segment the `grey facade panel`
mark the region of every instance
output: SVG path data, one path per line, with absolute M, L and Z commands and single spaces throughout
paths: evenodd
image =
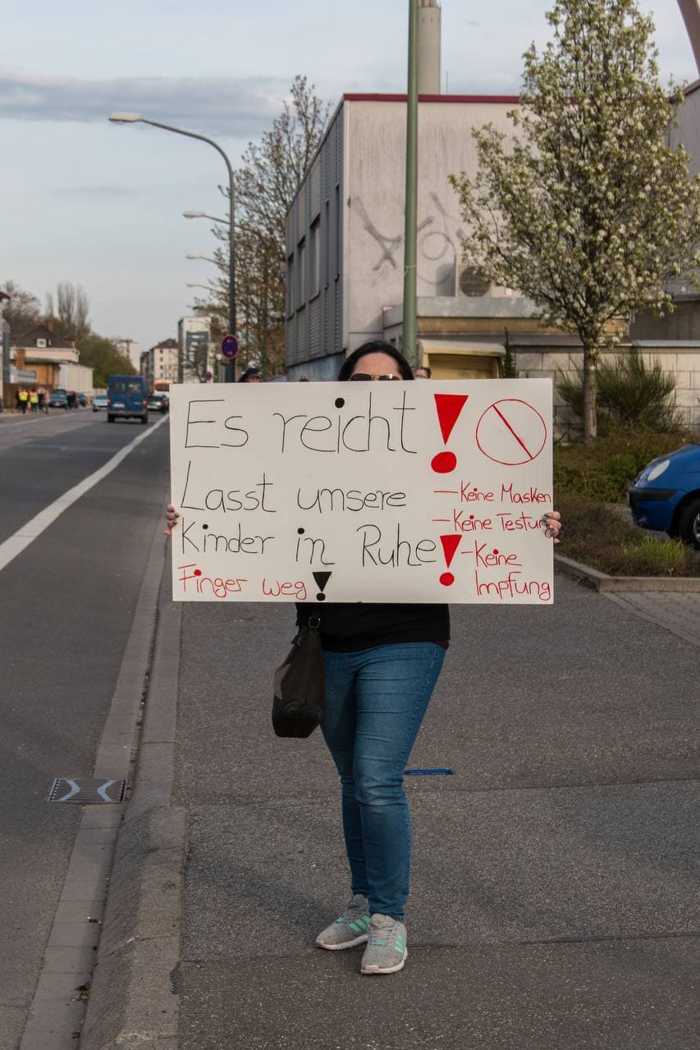
M 311 170 L 309 181 L 309 199 L 310 221 L 313 221 L 318 215 L 321 209 L 322 199 L 321 161 L 319 155 L 316 159 Z
M 309 323 L 309 357 L 316 358 L 325 354 L 324 342 L 325 343 L 322 320 L 322 296 L 318 295 L 310 304 L 307 311 Z
M 287 246 L 298 280 L 295 316 L 287 318 L 286 333 L 286 359 L 288 367 L 304 375 L 303 364 L 308 363 L 310 367 L 309 376 L 326 377 L 325 359 L 342 354 L 342 216 L 343 199 L 342 184 L 344 123 L 343 106 L 340 106 L 289 213 L 287 232 Z M 312 269 L 317 250 L 320 261 L 318 287 Z M 311 223 L 319 223 L 314 232 L 318 239 L 312 252 Z M 303 280 L 299 279 L 299 262 L 304 266 Z M 337 370 L 334 363 L 331 367 L 332 375 Z M 300 259 L 300 244 L 304 245 Z

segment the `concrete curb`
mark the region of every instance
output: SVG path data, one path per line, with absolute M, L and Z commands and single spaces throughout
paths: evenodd
M 82 815 L 44 957 L 42 969 L 20 1045 L 20 1050 L 62 1050 L 75 1046 L 85 1012 L 85 1001 L 90 985 L 115 848 L 125 804 L 84 806 Z M 138 720 L 150 666 L 159 596 L 164 567 L 162 524 L 158 522 L 154 529 L 145 571 L 111 706 L 100 741 L 94 773 L 96 777 L 128 778 L 138 735 Z
M 181 607 L 169 602 L 169 578 L 166 572 L 161 593 L 159 623 L 134 793 L 129 802 L 117 844 L 103 930 L 85 1024 L 80 1042 L 80 1050 L 121 1050 L 132 1047 L 141 1050 L 177 1050 L 178 1001 L 175 986 L 175 975 L 180 956 L 180 930 L 187 837 L 186 810 L 170 806 L 174 770 L 177 696 L 181 622 Z
M 562 573 L 603 593 L 645 592 L 682 593 L 700 593 L 700 577 L 634 577 L 610 576 L 582 563 L 560 555 L 554 555 L 555 565 Z

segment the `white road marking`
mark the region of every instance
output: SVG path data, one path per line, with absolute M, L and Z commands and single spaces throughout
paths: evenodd
M 62 797 L 55 800 L 57 802 L 66 802 L 80 792 L 80 785 L 74 780 L 66 778 L 66 783 L 70 784 L 70 790 Z
M 107 793 L 109 787 L 116 782 L 113 778 L 105 782 L 102 786 L 97 789 L 97 793 L 103 800 L 108 803 L 112 801 Z
M 52 524 L 60 515 L 96 485 L 114 471 L 131 452 L 158 429 L 169 418 L 165 416 L 123 448 L 100 468 L 57 499 L 23 526 L 0 545 L 0 572 L 6 567 Z

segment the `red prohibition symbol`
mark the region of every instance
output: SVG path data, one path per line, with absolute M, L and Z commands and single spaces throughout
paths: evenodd
M 534 461 L 544 449 L 547 437 L 547 425 L 538 410 L 528 403 L 519 399 L 503 399 L 489 406 L 484 412 L 478 422 L 476 432 L 477 446 L 486 457 L 500 464 L 510 466 L 520 466 Z

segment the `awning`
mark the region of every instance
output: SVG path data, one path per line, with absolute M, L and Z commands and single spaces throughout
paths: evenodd
M 474 342 L 463 340 L 442 340 L 418 339 L 418 355 L 431 357 L 443 354 L 452 355 L 495 357 L 500 358 L 505 357 L 506 351 L 504 346 L 500 343 Z

